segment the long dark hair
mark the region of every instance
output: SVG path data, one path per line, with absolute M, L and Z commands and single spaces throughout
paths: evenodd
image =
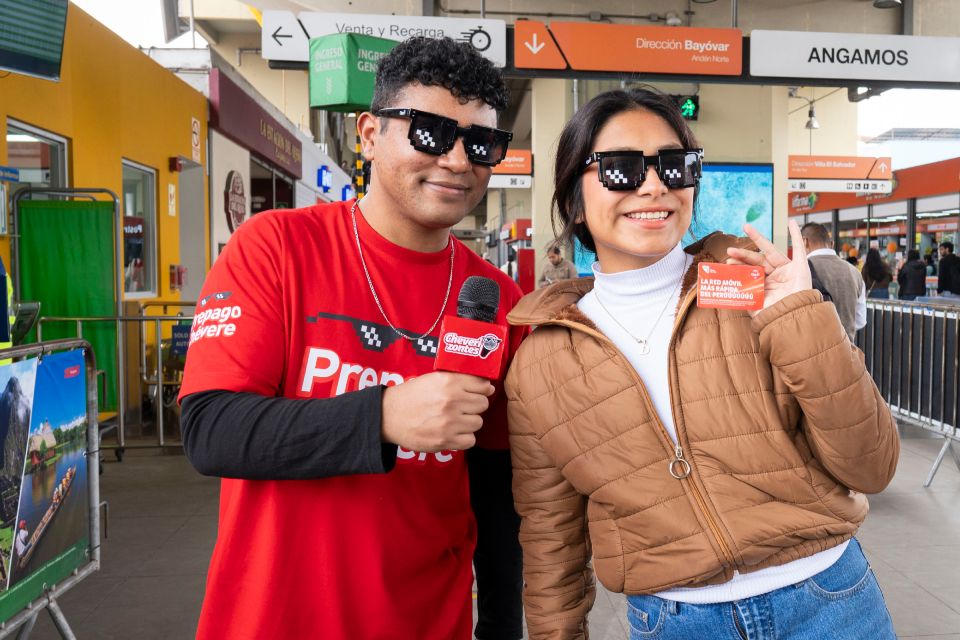
M 555 167 L 555 186 L 552 202 L 552 220 L 558 243 L 569 244 L 576 237 L 588 251 L 596 252 L 595 243 L 583 219 L 584 207 L 581 179 L 584 172 L 584 161 L 591 152 L 597 134 L 611 118 L 623 112 L 641 109 L 649 111 L 661 117 L 675 132 L 684 148 L 695 148 L 699 146 L 693 134 L 672 98 L 652 88 L 645 87 L 605 92 L 595 97 L 580 109 L 565 126 L 559 138 Z M 699 191 L 699 185 L 694 192 L 694 205 Z
M 870 248 L 867 253 L 863 269 L 872 280 L 877 281 L 881 281 L 891 276 L 891 271 L 888 265 L 882 258 L 878 249 Z

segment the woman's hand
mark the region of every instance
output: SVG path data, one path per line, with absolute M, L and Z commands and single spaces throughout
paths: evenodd
M 795 292 L 812 289 L 812 280 L 805 247 L 800 229 L 796 222 L 791 220 L 788 224 L 793 246 L 793 259 L 788 258 L 770 241 L 749 224 L 743 225 L 743 230 L 755 243 L 760 251 L 751 251 L 738 248 L 728 248 L 728 264 L 736 264 L 762 266 L 765 272 L 764 293 L 764 309 L 768 308 Z M 750 316 L 754 316 L 760 311 L 752 311 Z

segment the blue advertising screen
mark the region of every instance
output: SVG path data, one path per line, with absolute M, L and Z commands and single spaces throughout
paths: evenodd
M 740 236 L 744 235 L 742 229 L 743 223 L 750 223 L 767 238 L 771 236 L 773 228 L 773 164 L 704 163 L 703 175 L 691 230 L 697 237 L 702 237 L 714 231 Z M 684 240 L 684 245 L 693 242 L 689 232 Z
M 704 163 L 700 189 L 690 230 L 683 238 L 684 247 L 714 231 L 740 236 L 744 235 L 742 225 L 748 222 L 767 238 L 771 238 L 773 227 L 773 164 Z M 574 260 L 580 275 L 592 275 L 591 266 L 596 257 L 575 241 Z

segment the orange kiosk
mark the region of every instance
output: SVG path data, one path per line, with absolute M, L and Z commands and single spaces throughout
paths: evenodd
M 507 247 L 507 251 L 509 268 L 508 273 L 518 284 L 525 295 L 533 291 L 536 283 L 535 258 L 535 252 L 531 245 L 532 241 L 532 219 L 518 219 L 512 222 L 504 224 L 501 229 L 501 235 Z M 516 255 L 515 262 L 508 257 Z

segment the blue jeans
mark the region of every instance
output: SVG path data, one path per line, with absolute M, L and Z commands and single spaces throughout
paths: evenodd
M 856 539 L 852 539 L 840 559 L 829 568 L 802 582 L 761 595 L 732 602 L 698 605 L 665 600 L 653 595 L 627 596 L 627 616 L 630 629 L 630 640 L 654 639 L 661 640 L 849 640 L 896 640 L 895 632 L 878 583 Z
M 875 288 L 870 290 L 868 294 L 868 298 L 879 299 L 889 299 L 889 288 L 878 289 L 880 288 Z

